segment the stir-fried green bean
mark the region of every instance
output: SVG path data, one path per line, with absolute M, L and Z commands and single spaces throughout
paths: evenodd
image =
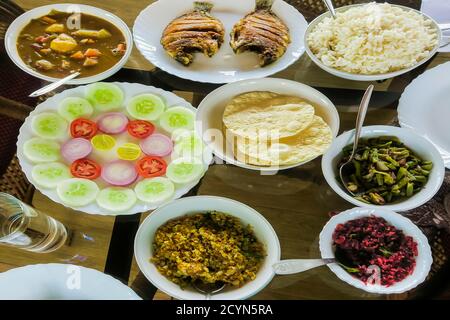
M 396 137 L 386 136 L 377 138 L 361 139 L 356 153 L 352 162 L 353 168 L 348 174 L 348 179 L 347 187 L 352 193 L 356 194 L 355 198 L 366 203 L 381 205 L 399 200 L 399 199 L 412 196 L 419 191 L 426 183 L 433 166 L 432 161 L 424 161 L 416 155 Z M 352 145 L 348 145 L 343 150 L 344 156 L 339 165 L 339 167 L 349 159 L 352 151 Z

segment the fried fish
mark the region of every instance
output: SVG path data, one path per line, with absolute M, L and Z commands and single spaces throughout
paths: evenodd
M 201 52 L 211 58 L 219 49 L 224 39 L 225 28 L 219 20 L 211 15 L 212 4 L 207 2 L 194 2 L 194 10 L 175 19 L 164 29 L 161 40 L 161 44 L 169 55 L 181 63 L 186 66 L 190 65 L 194 59 L 193 52 Z
M 231 32 L 231 38 L 230 45 L 236 54 L 246 51 L 257 52 L 261 60 L 261 66 L 265 66 L 279 59 L 285 52 L 290 42 L 289 29 L 276 15 L 271 9 L 274 0 L 256 0 L 256 6 L 255 11 L 247 15 L 234 26 Z

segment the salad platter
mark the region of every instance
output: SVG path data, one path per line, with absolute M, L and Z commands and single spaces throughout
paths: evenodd
M 92 214 L 131 214 L 148 211 L 183 195 L 199 182 L 212 159 L 211 154 L 194 132 L 195 109 L 186 101 L 169 92 L 145 85 L 128 83 L 97 83 L 67 90 L 50 98 L 36 107 L 26 120 L 20 131 L 17 144 L 19 161 L 27 177 L 37 189 L 54 201 L 76 210 Z

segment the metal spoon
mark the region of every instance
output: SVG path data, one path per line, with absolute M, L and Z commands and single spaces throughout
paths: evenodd
M 344 169 L 346 166 L 349 170 L 349 164 L 351 164 L 356 152 L 362 128 L 367 111 L 369 103 L 374 87 L 372 84 L 367 89 L 362 99 L 358 112 L 356 123 L 355 132 L 355 136 L 353 145 L 353 149 L 351 155 L 347 161 L 339 167 L 339 173 L 340 179 L 342 183 L 350 194 L 355 195 L 348 187 L 348 181 L 345 181 L 344 176 Z
M 323 0 L 325 4 L 330 12 L 333 18 L 336 19 L 336 12 L 333 5 L 331 0 Z
M 333 263 L 336 263 L 336 259 L 332 258 L 328 259 L 295 259 L 283 260 L 273 265 L 273 269 L 276 275 L 287 275 L 304 272 L 305 271 L 321 266 Z
M 205 300 L 211 300 L 212 295 L 217 293 L 221 291 L 225 288 L 226 284 L 222 282 L 217 282 L 209 284 L 199 280 L 192 283 L 193 288 L 197 290 L 199 292 L 203 294 L 205 294 Z
M 37 97 L 45 94 L 54 90 L 68 82 L 70 80 L 75 78 L 80 75 L 80 72 L 75 72 L 66 77 L 59 80 L 43 87 L 35 91 L 28 96 L 31 97 Z

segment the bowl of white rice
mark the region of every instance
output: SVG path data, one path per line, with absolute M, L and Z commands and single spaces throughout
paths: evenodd
M 429 60 L 437 51 L 441 38 L 441 33 L 436 21 L 419 11 L 407 7 L 385 3 L 373 3 L 346 6 L 336 9 L 336 20 L 327 12 L 318 17 L 310 23 L 305 34 L 306 51 L 310 58 L 322 69 L 341 78 L 360 81 L 372 81 L 389 79 L 410 71 Z

